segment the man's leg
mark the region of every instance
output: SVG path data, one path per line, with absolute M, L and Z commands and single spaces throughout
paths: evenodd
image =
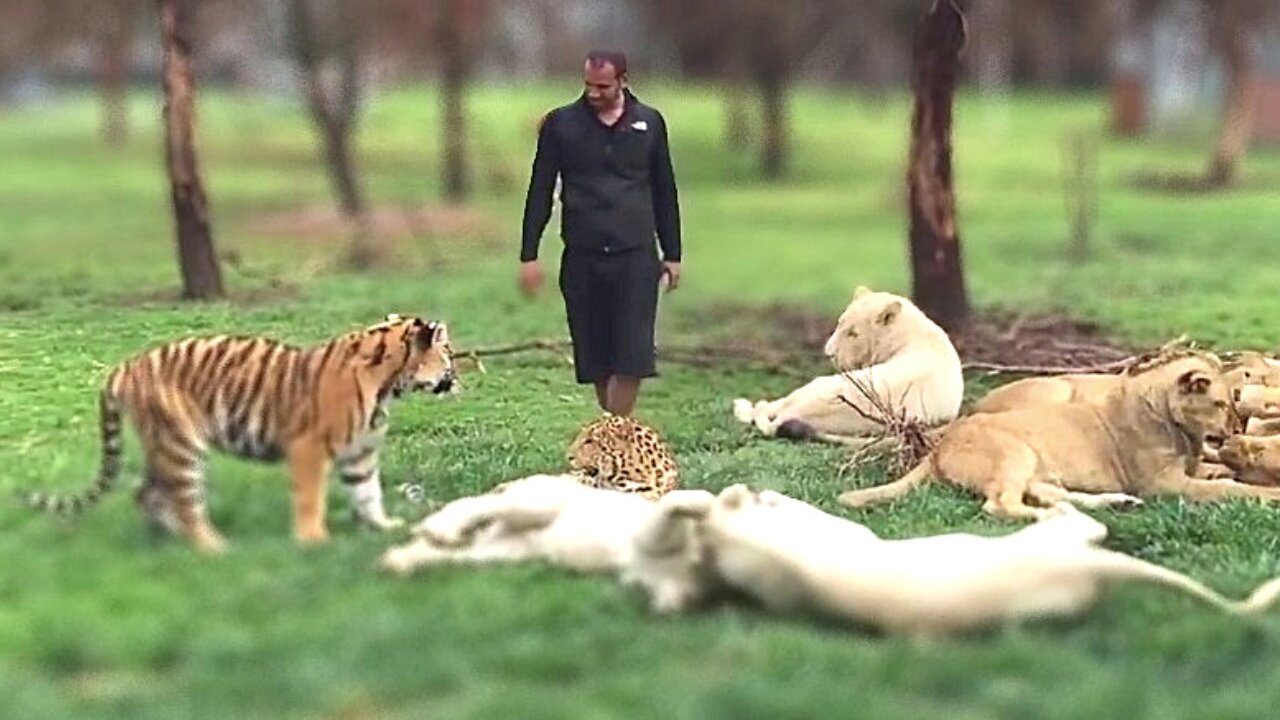
M 598 380 L 594 382 L 594 386 L 599 406 L 604 411 L 609 411 L 610 407 L 609 398 L 610 379 L 607 378 L 602 380 Z
M 641 382 L 641 378 L 619 375 L 614 375 L 609 378 L 607 385 L 607 399 L 604 408 L 615 415 L 626 416 L 631 416 L 637 400 Z

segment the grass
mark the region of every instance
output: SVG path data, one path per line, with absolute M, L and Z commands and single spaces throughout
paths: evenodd
M 404 582 L 380 577 L 371 566 L 389 539 L 354 529 L 338 492 L 330 506 L 331 546 L 308 552 L 292 544 L 283 469 L 217 458 L 211 466 L 213 519 L 235 544 L 229 557 L 210 560 L 146 533 L 124 491 L 71 527 L 0 506 L 0 717 L 489 718 L 1011 717 L 1094 718 L 1261 717 L 1280 701 L 1280 618 L 1250 626 L 1160 590 L 1120 588 L 1080 621 L 1031 625 L 927 644 L 728 606 L 678 619 L 651 619 L 635 596 L 605 581 L 533 567 L 432 572 Z M 211 94 L 202 100 L 199 129 L 219 243 L 257 272 L 297 279 L 295 292 L 271 293 L 261 278 L 228 273 L 233 301 L 180 305 L 153 97 L 134 98 L 135 138 L 118 150 L 98 143 L 93 99 L 79 96 L 0 115 L 0 494 L 27 487 L 77 488 L 93 475 L 97 454 L 95 396 L 105 367 L 150 344 L 184 334 L 231 330 L 312 342 L 399 310 L 449 319 L 463 348 L 564 334 L 562 310 L 553 291 L 527 303 L 513 289 L 520 202 L 538 113 L 574 93 L 569 85 L 489 88 L 472 98 L 479 194 L 470 207 L 495 228 L 477 237 L 437 237 L 451 263 L 433 267 L 421 246 L 407 246 L 397 267 L 376 275 L 305 275 L 304 260 L 336 254 L 333 241 L 264 234 L 256 216 L 329 202 L 303 113 L 284 101 Z M 1004 108 L 965 96 L 957 111 L 956 163 L 969 285 L 978 305 L 1074 311 L 1137 343 L 1155 343 L 1182 332 L 1219 347 L 1274 347 L 1280 307 L 1271 269 L 1280 257 L 1280 154 L 1261 148 L 1250 155 L 1241 189 L 1207 196 L 1162 196 L 1132 189 L 1127 179 L 1142 169 L 1199 169 L 1208 140 L 1102 141 L 1098 242 L 1091 260 L 1069 264 L 1060 190 L 1059 139 L 1067 129 L 1102 127 L 1098 98 L 1023 95 Z M 835 317 L 856 284 L 907 290 L 901 186 L 906 100 L 805 92 L 795 99 L 793 174 L 781 185 L 755 179 L 752 161 L 719 144 L 719 105 L 709 88 L 640 88 L 669 118 L 685 213 L 687 285 L 664 301 L 660 333 L 679 343 L 718 340 L 744 325 L 708 323 L 711 306 L 790 303 Z M 385 466 L 387 485 L 418 481 L 437 502 L 559 464 L 563 447 L 594 409 L 562 360 L 548 355 L 494 358 L 455 400 L 407 399 L 396 406 Z M 777 488 L 831 509 L 839 489 L 881 479 L 875 469 L 837 479 L 841 450 L 758 441 L 731 421 L 729 398 L 786 393 L 793 381 L 756 372 L 663 366 L 663 378 L 647 387 L 638 412 L 664 430 L 682 463 L 686 484 L 716 489 L 737 481 Z M 1237 595 L 1279 571 L 1275 512 L 1250 503 L 1201 508 L 1163 499 L 1136 513 L 1099 515 L 1114 529 L 1109 545 L 1192 574 Z M 422 90 L 377 94 L 365 112 L 359 141 L 367 187 L 380 203 L 409 204 L 435 197 L 436 105 Z M 886 509 L 851 514 L 886 536 L 956 531 L 1003 532 L 1013 526 L 982 517 L 975 499 L 937 486 Z M 413 517 L 421 510 L 396 497 L 393 511 Z M 552 229 L 543 248 L 552 267 L 558 242 Z M 136 445 L 129 445 L 125 469 L 138 471 Z

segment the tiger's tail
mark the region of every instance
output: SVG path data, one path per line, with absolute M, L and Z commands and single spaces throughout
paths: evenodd
M 101 498 L 115 487 L 120 476 L 122 448 L 122 419 L 121 402 L 114 389 L 118 375 L 114 375 L 100 393 L 99 400 L 100 410 L 101 460 L 98 474 L 92 485 L 79 493 L 62 495 L 39 492 L 23 492 L 22 500 L 31 508 L 53 514 L 68 516 L 76 515 L 97 504 Z

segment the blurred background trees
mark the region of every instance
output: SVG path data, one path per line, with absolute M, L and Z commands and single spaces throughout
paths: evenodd
M 913 45 L 920 21 L 936 4 L 929 0 L 288 0 L 6 0 L 0 7 L 0 113 L 7 104 L 33 103 L 68 86 L 91 89 L 101 97 L 101 138 L 111 145 L 131 138 L 131 97 L 167 94 L 169 167 L 173 171 L 180 254 L 185 258 L 193 236 L 208 235 L 205 263 L 216 266 L 203 191 L 195 149 L 196 86 L 292 97 L 317 128 L 318 172 L 328 173 L 337 207 L 359 233 L 371 210 L 362 182 L 358 142 L 360 109 L 368 97 L 399 85 L 431 83 L 438 89 L 438 127 L 423 128 L 423 144 L 433 144 L 440 200 L 454 204 L 472 197 L 485 130 L 468 121 L 467 90 L 478 82 L 509 83 L 544 77 L 563 78 L 564 91 L 546 105 L 564 103 L 576 93 L 581 56 L 591 47 L 617 47 L 630 53 L 633 77 L 704 83 L 721 100 L 724 144 L 736 153 L 749 154 L 762 180 L 786 183 L 793 172 L 790 92 L 798 83 L 838 93 L 905 94 L 914 82 Z M 968 17 L 967 45 L 952 63 L 961 92 L 971 83 L 998 119 L 1001 96 L 1016 88 L 1101 91 L 1111 98 L 1111 116 L 1098 123 L 1126 136 L 1216 130 L 1196 187 L 1205 191 L 1236 183 L 1250 143 L 1280 140 L 1280 11 L 1275 0 L 958 0 L 953 6 Z M 185 10 L 187 37 L 163 34 L 162 13 Z M 206 270 L 204 280 L 187 287 L 191 296 L 217 295 L 216 270 Z M 903 147 L 904 172 L 924 155 Z M 937 287 L 939 281 L 922 279 L 916 266 L 918 287 Z M 910 218 L 917 209 L 908 198 L 902 210 Z M 885 122 L 913 123 L 906 115 Z M 962 175 L 953 192 L 963 195 Z

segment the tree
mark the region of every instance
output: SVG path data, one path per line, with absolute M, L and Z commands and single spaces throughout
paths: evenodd
M 103 115 L 103 137 L 109 145 L 120 145 L 128 139 L 127 93 L 132 51 L 132 35 L 135 4 L 134 0 L 111 0 L 101 5 L 99 31 L 100 75 Z
M 299 67 L 305 96 L 312 119 L 320 135 L 324 160 L 333 184 L 333 189 L 341 212 L 357 226 L 362 225 L 365 208 L 351 152 L 351 137 L 359 102 L 359 64 L 356 31 L 347 0 L 324 3 L 311 0 L 290 0 L 287 7 L 291 50 Z M 336 78 L 332 83 L 326 82 L 326 63 L 334 66 Z M 330 11 L 326 23 L 319 22 L 316 11 L 323 8 Z
M 1205 180 L 1209 187 L 1224 187 L 1234 182 L 1252 135 L 1258 100 L 1257 60 L 1254 56 L 1254 29 L 1266 14 L 1266 0 L 1205 0 L 1212 11 L 1212 44 L 1222 59 L 1226 73 L 1226 86 L 1220 127 Z
M 436 25 L 436 44 L 440 52 L 441 72 L 443 186 L 446 198 L 456 202 L 467 198 L 470 190 L 470 175 L 467 151 L 467 124 L 465 103 L 467 87 L 471 76 L 478 37 L 489 9 L 488 0 L 441 0 Z
M 909 238 L 913 277 L 913 297 L 917 305 L 930 317 L 948 330 L 959 328 L 967 320 L 969 308 L 963 272 L 959 232 L 956 219 L 951 156 L 951 134 L 953 99 L 961 51 L 966 37 L 965 19 L 955 0 L 933 0 L 931 7 L 921 20 L 914 39 L 912 82 L 914 102 L 907 176 L 910 221 Z
M 163 56 L 164 117 L 166 137 L 166 156 L 177 235 L 178 249 L 184 297 L 190 299 L 213 299 L 224 295 L 220 268 L 215 249 L 208 216 L 209 208 L 200 172 L 194 140 L 195 90 L 191 52 L 191 22 L 194 0 L 157 0 L 160 19 Z

